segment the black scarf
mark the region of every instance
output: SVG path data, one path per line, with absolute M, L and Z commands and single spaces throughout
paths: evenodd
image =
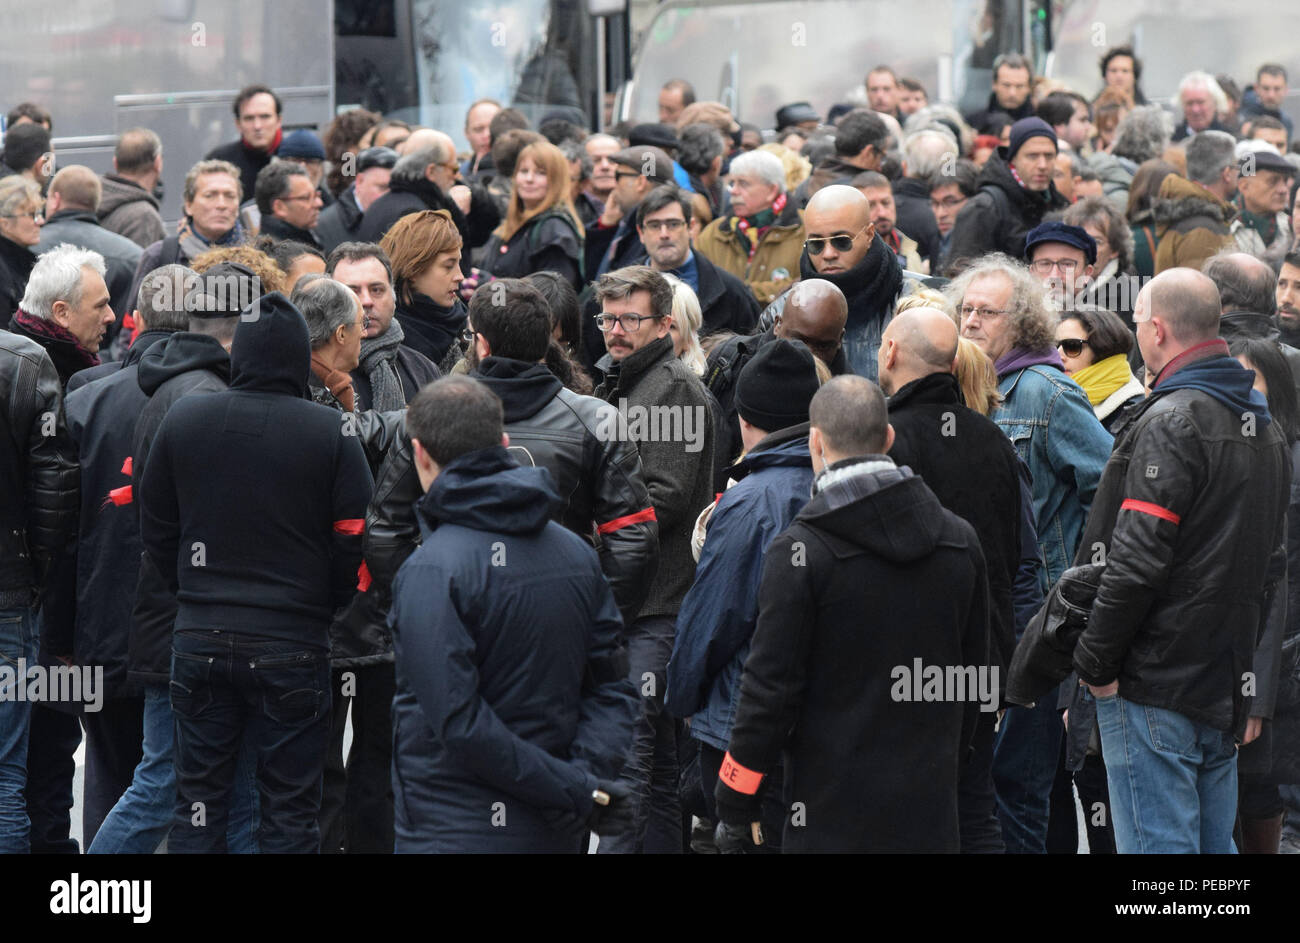
M 848 324 L 851 325 L 883 317 L 890 308 L 902 287 L 903 277 L 897 258 L 879 236 L 875 235 L 867 254 L 849 271 L 841 273 L 820 274 L 813 267 L 806 248 L 800 258 L 801 279 L 815 278 L 829 281 L 842 291 L 848 303 Z

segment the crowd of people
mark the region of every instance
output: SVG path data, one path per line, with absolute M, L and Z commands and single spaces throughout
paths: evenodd
M 1300 222 L 1285 69 L 1264 63 L 1243 93 L 1230 77 L 1192 71 L 1179 84 L 1176 114 L 1143 96 L 1141 59 L 1125 45 L 1105 51 L 1095 97 L 1038 76 L 1025 56 L 999 57 L 987 106 L 967 115 L 883 65 L 866 74 L 861 105 L 788 103 L 765 132 L 674 78 L 658 94 L 658 120 L 591 133 L 564 111 L 539 122 L 490 99 L 467 108 L 462 154 L 448 133 L 353 108 L 323 130 L 285 129 L 276 90 L 253 84 L 232 102 L 237 135 L 187 170 L 180 222 L 165 223 L 158 194 L 165 143 L 147 127 L 120 134 L 109 174 L 54 163 L 51 114 L 31 101 L 12 108 L 0 158 L 0 397 L 8 419 L 0 574 L 0 850 L 8 852 L 491 852 L 706 853 L 825 851 L 1048 853 L 1118 853 L 1300 851 Z M 82 847 L 70 836 L 75 752 L 85 737 Z

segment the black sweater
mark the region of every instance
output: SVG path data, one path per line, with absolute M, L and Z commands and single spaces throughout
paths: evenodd
M 334 609 L 351 599 L 361 558 L 361 528 L 373 484 L 360 442 L 346 432 L 337 412 L 307 401 L 310 350 L 306 321 L 280 293 L 263 297 L 258 319 L 240 323 L 231 352 L 232 381 L 229 391 L 180 400 L 166 415 L 149 457 L 141 493 L 142 537 L 147 553 L 176 592 L 179 605 L 175 628 L 222 627 L 241 634 L 294 641 L 326 648 L 328 626 Z

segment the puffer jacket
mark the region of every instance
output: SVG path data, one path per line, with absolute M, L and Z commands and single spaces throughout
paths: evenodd
M 79 470 L 65 422 L 60 379 L 48 354 L 34 341 L 0 330 L 0 401 L 4 408 L 5 434 L 0 459 L 0 484 L 8 498 L 0 507 L 0 607 L 9 608 L 30 605 L 44 582 L 56 557 L 76 538 L 79 495 Z
M 1157 247 L 1155 261 L 1156 274 L 1175 267 L 1190 267 L 1199 271 L 1204 262 L 1220 250 L 1235 245 L 1234 233 L 1240 226 L 1236 209 L 1210 192 L 1204 187 L 1175 174 L 1170 174 L 1161 184 L 1159 195 L 1153 203 L 1153 217 L 1156 224 Z
M 940 271 L 960 261 L 972 261 L 992 251 L 1000 251 L 1018 260 L 1023 257 L 1026 238 L 1030 230 L 1042 222 L 1047 213 L 1065 208 L 1069 203 L 1051 182 L 1045 191 L 1035 191 L 1022 186 L 1012 174 L 1005 148 L 999 148 L 990 156 L 978 178 L 979 189 L 959 212 L 951 232 L 949 249 Z
M 641 707 L 628 670 L 618 611 L 592 548 L 552 520 L 551 503 L 558 500 L 546 469 L 519 468 L 504 448 L 469 452 L 449 462 L 417 505 L 424 542 L 402 566 L 395 582 L 390 619 L 396 651 L 396 694 L 393 701 L 393 781 L 397 852 L 583 852 L 594 788 L 618 775 Z
M 1119 695 L 1130 701 L 1175 711 L 1201 724 L 1241 736 L 1251 704 L 1249 674 L 1255 670 L 1255 653 L 1265 625 L 1262 607 L 1269 581 L 1284 579 L 1285 568 L 1269 567 L 1283 545 L 1291 475 L 1290 449 L 1260 396 L 1251 389 L 1252 375 L 1229 357 L 1222 339 L 1195 346 L 1165 367 L 1152 393 L 1120 436 L 1100 486 L 1082 546 L 1104 548 L 1106 565 L 1088 623 L 1074 651 L 1074 668 L 1085 682 L 1099 686 L 1119 680 Z
M 600 400 L 570 392 L 542 365 L 489 356 L 470 374 L 502 398 L 510 451 L 521 466 L 547 468 L 561 500 L 552 510 L 552 519 L 596 545 L 605 574 L 626 622 L 630 623 L 645 602 L 659 562 L 659 532 L 636 446 L 627 439 L 619 411 Z M 367 514 L 364 543 L 366 563 L 373 582 L 371 591 L 385 592 L 401 564 L 419 543 L 419 533 L 412 509 L 421 492 L 407 436 L 399 435 L 376 478 L 375 495 Z
M 665 708 L 676 718 L 692 717 L 690 736 L 721 750 L 726 750 L 740 693 L 740 681 L 758 616 L 758 599 L 764 552 L 809 500 L 814 475 L 808 447 L 809 424 L 805 423 L 767 435 L 728 473 L 739 482 L 719 497 L 708 525 L 708 531 L 692 585 L 681 605 L 672 655 L 668 663 Z
M 792 198 L 763 235 L 751 256 L 749 238 L 736 229 L 737 217 L 727 216 L 715 220 L 706 227 L 695 241 L 696 251 L 706 256 L 717 266 L 746 282 L 760 305 L 766 305 L 787 288 L 798 276 L 805 235 L 801 214 Z

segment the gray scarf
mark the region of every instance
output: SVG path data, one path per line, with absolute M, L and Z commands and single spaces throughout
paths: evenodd
M 399 322 L 394 317 L 387 331 L 373 338 L 362 338 L 359 370 L 366 375 L 371 389 L 370 408 L 379 411 L 401 410 L 406 404 L 403 388 L 394 363 L 398 348 L 404 340 L 404 333 Z

